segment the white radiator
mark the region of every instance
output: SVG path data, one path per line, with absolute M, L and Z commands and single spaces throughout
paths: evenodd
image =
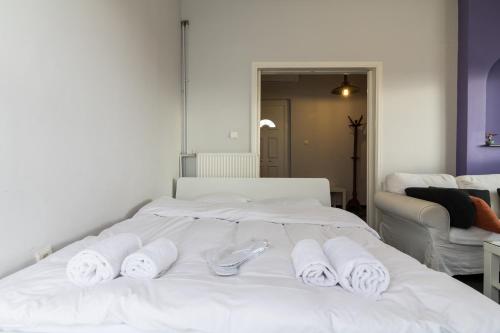
M 259 175 L 259 167 L 260 163 L 258 154 L 250 153 L 197 153 L 196 162 L 197 177 L 213 177 L 236 178 L 257 178 Z

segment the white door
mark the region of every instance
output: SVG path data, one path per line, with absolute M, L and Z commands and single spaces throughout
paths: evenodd
M 261 103 L 261 116 L 260 139 L 260 177 L 289 177 L 289 132 L 290 128 L 289 123 L 289 104 L 288 100 L 263 100 Z

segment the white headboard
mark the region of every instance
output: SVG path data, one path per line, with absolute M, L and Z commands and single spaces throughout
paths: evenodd
M 234 193 L 243 195 L 254 200 L 278 198 L 291 197 L 297 197 L 301 198 L 306 197 L 318 199 L 323 205 L 327 206 L 331 205 L 329 180 L 321 178 L 205 178 L 186 177 L 177 179 L 176 192 L 176 198 L 181 199 L 189 200 L 199 196 L 214 193 Z

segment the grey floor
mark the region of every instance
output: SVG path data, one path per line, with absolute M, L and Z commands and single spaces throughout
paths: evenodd
M 460 275 L 454 276 L 454 278 L 464 283 L 478 291 L 482 293 L 483 291 L 483 274 L 474 274 L 472 275 Z

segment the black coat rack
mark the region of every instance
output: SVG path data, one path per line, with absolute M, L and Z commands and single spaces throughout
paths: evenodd
M 358 128 L 364 125 L 362 124 L 363 116 L 362 116 L 357 120 L 353 120 L 349 115 L 348 117 L 350 123 L 349 127 L 353 128 L 354 142 L 353 155 L 351 158 L 353 161 L 353 174 L 352 197 L 347 204 L 346 209 L 351 212 L 356 213 L 360 212 L 361 208 L 360 202 L 357 197 L 357 163 L 359 159 L 358 152 Z

